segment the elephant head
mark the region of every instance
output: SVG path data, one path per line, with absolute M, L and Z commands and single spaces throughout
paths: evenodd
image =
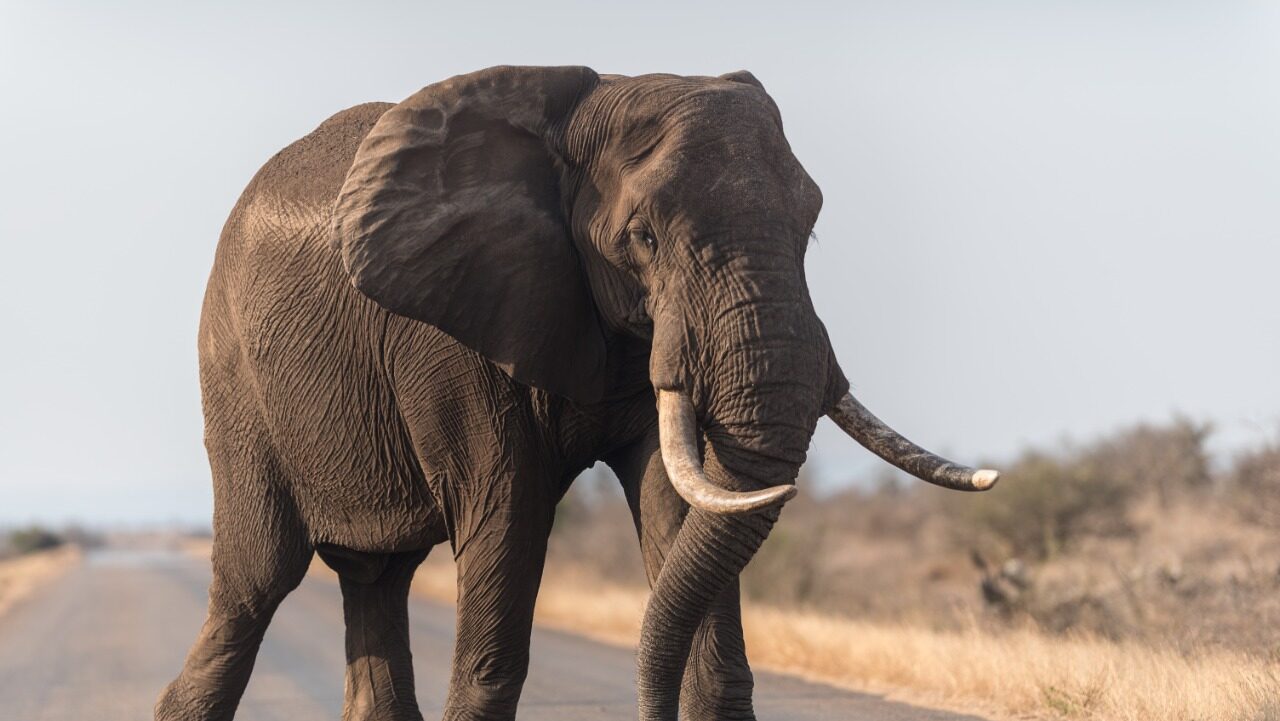
M 997 475 L 952 464 L 909 443 L 853 399 L 809 296 L 802 262 L 823 198 L 789 148 L 777 106 L 749 72 L 712 77 L 599 76 L 590 69 L 498 67 L 430 85 L 385 113 L 360 148 L 334 208 L 333 236 L 355 287 L 391 311 L 432 324 L 491 360 L 519 381 L 587 404 L 608 392 L 612 350 L 623 337 L 650 342 L 649 379 L 656 392 L 661 452 L 671 481 L 692 508 L 659 576 L 645 620 L 639 659 L 642 718 L 673 718 L 692 636 L 713 598 L 736 577 L 769 533 L 780 505 L 794 493 L 793 484 L 820 415 L 829 415 L 854 438 L 895 465 L 925 480 L 963 490 L 984 490 Z

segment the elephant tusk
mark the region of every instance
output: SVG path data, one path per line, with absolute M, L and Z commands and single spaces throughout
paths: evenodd
M 728 490 L 713 484 L 705 475 L 699 455 L 696 414 L 689 398 L 680 391 L 657 390 L 657 401 L 660 449 L 669 480 L 679 495 L 694 508 L 722 515 L 746 514 L 784 503 L 795 496 L 797 488 L 792 485 L 781 485 L 755 491 L 743 492 Z
M 950 489 L 964 491 L 985 491 L 995 485 L 999 478 L 998 471 L 986 469 L 979 470 L 953 463 L 919 447 L 882 422 L 848 392 L 828 415 L 848 435 L 881 458 L 898 468 L 924 481 Z

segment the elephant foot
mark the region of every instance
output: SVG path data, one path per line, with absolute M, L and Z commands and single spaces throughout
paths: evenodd
M 681 717 L 684 721 L 757 721 L 753 710 L 733 710 L 719 711 L 700 706 L 695 708 L 682 708 Z
M 452 691 L 443 717 L 445 721 L 515 721 L 519 692 L 518 688 L 514 694 L 505 691 L 495 694 L 486 691 L 478 694 L 462 694 Z
M 696 689 L 691 689 L 687 683 L 682 690 L 680 705 L 681 720 L 690 721 L 756 721 L 752 702 L 751 687 L 741 688 L 703 685 Z
M 343 721 L 423 721 L 423 717 L 418 708 L 416 703 L 387 705 L 359 700 L 351 704 L 344 710 Z
M 154 708 L 154 721 L 229 721 L 233 718 L 236 704 L 232 702 L 229 709 L 227 703 L 216 694 L 195 687 L 181 676 L 169 684 L 162 693 Z

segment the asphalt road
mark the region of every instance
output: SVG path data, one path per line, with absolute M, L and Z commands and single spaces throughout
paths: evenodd
M 204 617 L 207 562 L 167 552 L 103 551 L 89 555 L 84 563 L 22 602 L 0 620 L 0 721 L 138 721 L 151 718 L 151 707 L 160 690 L 176 672 Z M 340 597 L 336 583 L 310 577 L 280 608 L 267 635 L 237 719 L 243 721 L 338 719 L 342 708 L 343 650 Z M 536 630 L 533 638 L 532 665 L 519 708 L 522 721 L 635 719 L 634 653 L 554 631 Z M 922 709 L 777 675 L 757 674 L 757 716 L 766 721 L 981 721 L 973 717 Z M 453 636 L 453 608 L 414 598 L 411 611 L 418 695 L 425 717 L 439 719 L 446 690 Z

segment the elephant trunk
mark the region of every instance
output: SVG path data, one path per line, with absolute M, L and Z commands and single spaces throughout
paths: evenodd
M 695 634 L 717 596 L 735 580 L 763 543 L 778 517 L 781 503 L 793 495 L 795 480 L 818 418 L 826 409 L 834 369 L 827 337 L 807 301 L 790 303 L 742 304 L 725 313 L 707 333 L 717 344 L 701 343 L 698 354 L 709 362 L 710 373 L 688 377 L 675 388 L 661 382 L 662 375 L 655 373 L 664 462 L 674 485 L 692 506 L 655 582 L 646 612 L 638 652 L 638 686 L 641 720 L 672 721 L 677 718 L 681 684 Z M 669 336 L 655 334 L 655 355 L 661 363 Z M 687 343 L 688 332 L 679 335 Z
M 681 684 L 695 634 L 717 596 L 734 581 L 764 542 L 778 517 L 780 508 L 775 506 L 752 514 L 728 515 L 692 508 L 686 518 L 656 581 L 644 617 L 638 652 L 638 693 L 641 721 L 674 721 L 677 717 Z M 707 470 L 713 477 L 729 472 L 710 459 Z

